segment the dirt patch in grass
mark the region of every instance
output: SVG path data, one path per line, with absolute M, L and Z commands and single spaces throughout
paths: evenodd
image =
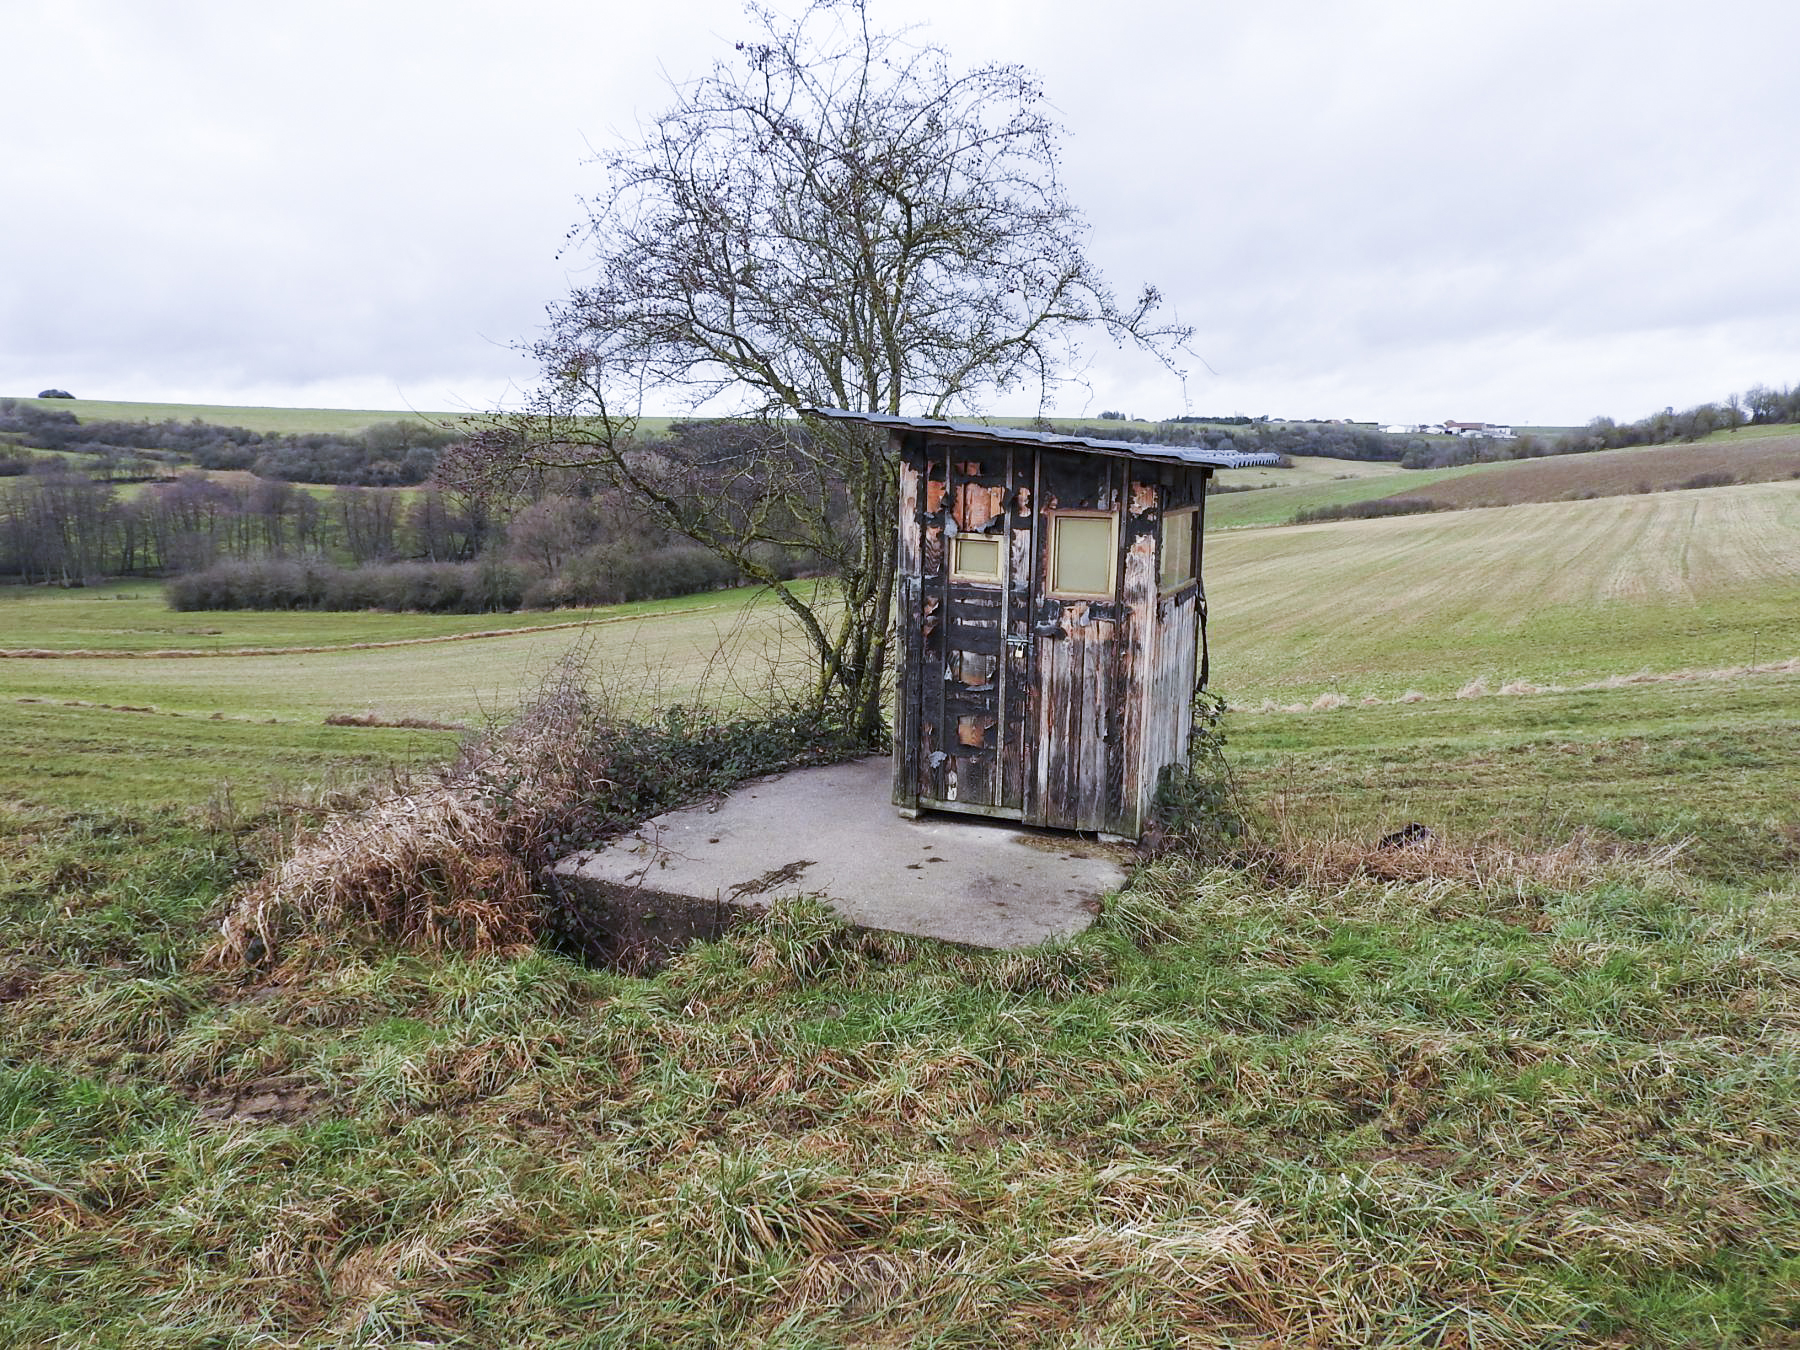
M 329 1094 L 321 1088 L 307 1085 L 294 1078 L 273 1078 L 254 1083 L 203 1101 L 196 1114 L 196 1120 L 204 1124 L 225 1125 L 237 1123 L 269 1124 L 286 1123 L 315 1117 L 323 1111 L 329 1102 Z
M 465 725 L 457 723 L 448 723 L 413 717 L 385 718 L 372 713 L 333 713 L 324 719 L 326 725 L 334 726 L 414 729 L 442 731 L 462 731 L 467 729 Z
M 0 1004 L 16 1002 L 29 997 L 36 985 L 36 979 L 33 975 L 19 971 L 0 972 Z

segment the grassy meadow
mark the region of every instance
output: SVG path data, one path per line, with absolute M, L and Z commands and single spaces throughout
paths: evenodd
M 1207 538 L 1206 560 L 1217 686 L 1237 703 L 1310 699 L 1331 692 L 1352 698 L 1454 693 L 1472 681 L 1571 684 L 1638 672 L 1738 666 L 1800 656 L 1800 485 L 1791 482 L 1236 532 Z
M 1261 475 L 1264 484 L 1249 491 L 1218 494 L 1207 499 L 1206 522 L 1209 531 L 1224 531 L 1287 524 L 1299 511 L 1345 505 L 1389 496 L 1422 495 L 1421 489 L 1497 467 L 1489 465 L 1409 471 L 1392 462 L 1314 460 L 1315 470 L 1290 477 L 1291 470 L 1278 469 L 1221 471 L 1220 480 L 1228 485 L 1253 480 L 1250 475 Z
M 776 606 L 719 594 L 582 615 L 171 614 L 146 587 L 0 594 L 0 649 L 0 686 L 0 924 L 0 1345 L 1570 1346 L 1790 1344 L 1800 1319 L 1800 685 L 1800 482 L 1318 525 L 1221 532 L 1206 541 L 1215 686 L 1230 699 L 1226 753 L 1251 833 L 1233 847 L 1181 834 L 1074 940 L 994 954 L 844 929 L 805 897 L 649 976 L 589 968 L 532 948 L 445 953 L 354 930 L 271 971 L 203 959 L 234 887 L 267 867 L 295 820 L 318 820 L 454 753 L 456 731 L 324 723 L 335 712 L 474 725 L 515 705 L 577 644 L 622 710 L 692 699 L 745 706 L 788 641 Z M 1412 820 L 1437 832 L 1426 847 L 1381 850 L 1374 841 Z

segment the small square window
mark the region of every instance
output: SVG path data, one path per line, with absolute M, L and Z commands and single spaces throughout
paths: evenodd
M 1198 513 L 1192 507 L 1170 512 L 1164 516 L 1160 552 L 1160 589 L 1165 592 L 1176 590 L 1194 580 L 1194 528 Z
M 999 581 L 1001 574 L 1000 539 L 994 536 L 972 535 L 958 535 L 953 539 L 952 554 L 952 575 L 961 579 L 988 581 Z
M 1114 591 L 1114 573 L 1116 558 L 1116 517 L 1110 513 L 1058 514 L 1051 515 L 1050 590 L 1055 595 L 1110 599 Z

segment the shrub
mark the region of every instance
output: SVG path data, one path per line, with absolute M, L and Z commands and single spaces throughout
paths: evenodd
M 1731 485 L 1737 481 L 1734 474 L 1724 471 L 1712 471 L 1695 475 L 1678 484 L 1681 490 L 1699 489 Z
M 1246 812 L 1225 752 L 1227 740 L 1223 725 L 1228 706 L 1219 695 L 1203 692 L 1195 695 L 1187 764 L 1165 765 L 1159 777 L 1146 844 L 1152 853 L 1181 852 L 1204 858 L 1214 858 L 1234 851 L 1246 832 Z
M 181 611 L 257 609 L 338 611 L 371 609 L 395 612 L 482 613 L 518 609 L 525 596 L 525 578 L 517 567 L 486 559 L 471 563 L 404 562 L 345 568 L 321 562 L 278 559 L 227 561 L 172 579 L 164 590 L 171 608 Z
M 1296 512 L 1290 523 L 1299 524 L 1339 520 L 1356 520 L 1434 512 L 1452 509 L 1447 504 L 1424 498 L 1410 497 L 1380 499 L 1307 509 Z

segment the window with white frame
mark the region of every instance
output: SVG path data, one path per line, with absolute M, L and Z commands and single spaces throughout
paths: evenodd
M 1050 534 L 1049 590 L 1052 595 L 1067 598 L 1112 598 L 1115 591 L 1117 555 L 1117 515 L 1109 512 L 1059 511 L 1048 514 Z

